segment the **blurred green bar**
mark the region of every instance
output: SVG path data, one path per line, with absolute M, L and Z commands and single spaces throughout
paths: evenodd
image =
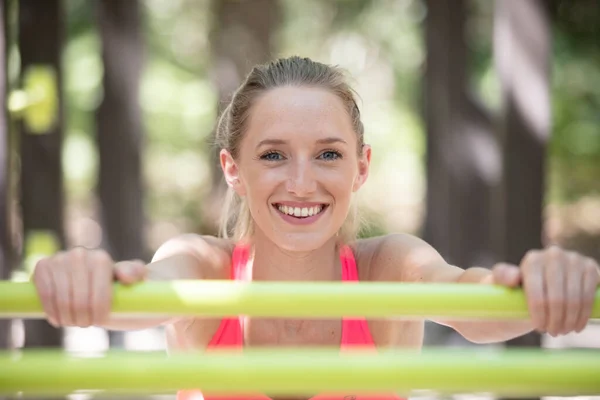
M 247 350 L 237 354 L 220 351 L 198 354 L 177 354 L 169 357 L 163 354 L 124 353 L 92 358 L 75 356 L 54 352 L 0 353 L 0 394 L 12 394 L 20 392 L 25 395 L 68 393 L 79 391 L 106 391 L 123 394 L 158 393 L 171 393 L 183 389 L 201 389 L 204 394 L 250 394 L 263 393 L 271 396 L 312 395 L 316 393 L 335 393 L 347 396 L 369 393 L 395 392 L 404 395 L 427 391 L 438 394 L 489 393 L 504 397 L 545 396 L 575 396 L 600 394 L 600 352 L 588 350 L 583 351 L 503 350 L 497 351 L 449 350 L 405 351 L 340 353 L 339 351 L 310 349 L 294 350 L 269 348 L 260 350 Z
M 192 281 L 146 282 L 131 286 L 116 285 L 112 311 L 117 314 L 134 315 L 140 317 L 147 315 L 188 315 L 227 316 L 242 315 L 268 317 L 384 317 L 399 316 L 419 318 L 446 317 L 461 319 L 528 319 L 526 301 L 522 290 L 489 285 L 471 284 L 401 284 L 397 283 L 289 282 L 243 282 L 223 281 Z M 0 317 L 28 318 L 41 316 L 41 306 L 32 283 L 2 282 L 0 286 Z M 593 318 L 600 318 L 600 289 L 596 297 Z

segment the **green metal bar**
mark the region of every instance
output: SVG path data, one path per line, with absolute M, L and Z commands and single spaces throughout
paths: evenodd
M 356 316 L 373 317 L 399 316 L 412 317 L 447 317 L 467 319 L 528 319 L 526 301 L 522 290 L 489 285 L 467 284 L 422 284 L 370 283 L 312 282 L 308 283 L 288 282 L 172 281 L 168 282 L 147 282 L 127 287 L 116 284 L 112 311 L 117 314 L 134 314 L 141 317 L 148 314 L 175 315 L 195 315 L 218 316 L 243 315 L 269 317 L 352 317 Z M 32 283 L 1 282 L 0 287 L 0 318 L 15 317 L 23 318 L 40 316 L 42 309 Z M 600 318 L 600 289 L 596 297 L 593 318 Z
M 166 393 L 184 389 L 200 389 L 206 394 L 249 394 L 263 393 L 271 396 L 310 395 L 317 393 L 334 393 L 346 396 L 369 393 L 393 392 L 406 395 L 420 391 L 431 391 L 438 394 L 491 393 L 504 397 L 543 396 L 572 396 L 600 394 L 600 351 L 501 351 L 429 350 L 419 354 L 415 351 L 399 351 L 376 353 L 342 353 L 326 350 L 305 349 L 301 350 L 265 349 L 261 350 L 245 350 L 243 354 L 216 352 L 170 356 L 138 353 L 114 354 L 98 358 L 86 358 L 51 352 L 7 353 L 0 354 L 0 394 L 22 392 L 26 395 L 52 394 L 94 390 L 125 394 L 152 393 Z

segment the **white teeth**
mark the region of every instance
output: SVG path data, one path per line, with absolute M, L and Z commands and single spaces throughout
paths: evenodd
M 290 207 L 283 205 L 278 205 L 278 210 L 283 213 L 288 215 L 292 215 L 296 217 L 306 217 L 316 215 L 322 211 L 323 207 L 322 206 L 308 207 L 299 208 L 301 207 Z

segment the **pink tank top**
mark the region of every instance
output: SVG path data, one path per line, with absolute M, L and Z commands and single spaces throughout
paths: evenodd
M 341 351 L 356 349 L 364 350 L 366 348 L 376 351 L 375 345 L 365 318 L 355 319 L 343 318 L 342 323 Z M 235 318 L 224 318 L 208 345 L 207 350 L 218 348 L 243 348 L 244 327 L 243 318 L 237 317 Z M 250 255 L 250 247 L 245 244 L 238 244 L 233 251 L 231 270 L 231 279 L 240 280 L 245 276 L 246 268 Z M 234 396 L 203 396 L 200 390 L 182 390 L 177 393 L 177 400 L 271 400 L 266 396 L 262 395 Z M 340 250 L 340 257 L 342 269 L 342 282 L 358 282 L 358 273 L 356 264 L 351 248 L 344 245 Z M 391 394 L 368 395 L 360 394 L 329 395 L 323 394 L 312 397 L 311 400 L 405 400 L 398 396 Z

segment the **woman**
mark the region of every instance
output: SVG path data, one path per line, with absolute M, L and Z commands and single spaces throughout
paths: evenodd
M 338 69 L 303 58 L 292 57 L 254 68 L 236 93 L 219 121 L 217 139 L 221 148 L 220 161 L 230 191 L 221 238 L 193 235 L 186 235 L 170 240 L 159 248 L 151 264 L 147 265 L 134 261 L 113 262 L 104 251 L 77 248 L 40 261 L 35 270 L 34 279 L 48 319 L 55 326 L 98 326 L 110 329 L 130 330 L 165 325 L 169 349 L 182 350 L 234 346 L 330 346 L 404 347 L 417 348 L 422 345 L 424 325 L 423 320 L 321 320 L 180 318 L 145 320 L 129 320 L 110 317 L 111 285 L 114 277 L 126 285 L 144 280 L 199 279 L 234 279 L 276 281 L 374 281 L 497 284 L 511 287 L 522 285 L 526 293 L 531 320 L 518 322 L 438 321 L 455 329 L 467 339 L 477 343 L 505 341 L 533 330 L 558 335 L 582 330 L 589 319 L 600 275 L 597 263 L 591 259 L 553 247 L 547 250 L 528 252 L 519 266 L 500 264 L 491 271 L 480 268 L 461 269 L 447 264 L 435 250 L 418 238 L 401 233 L 363 240 L 354 240 L 356 220 L 351 202 L 352 196 L 367 181 L 372 150 L 364 141 L 363 127 L 353 92 Z M 180 398 L 193 398 L 194 392 L 180 392 Z

